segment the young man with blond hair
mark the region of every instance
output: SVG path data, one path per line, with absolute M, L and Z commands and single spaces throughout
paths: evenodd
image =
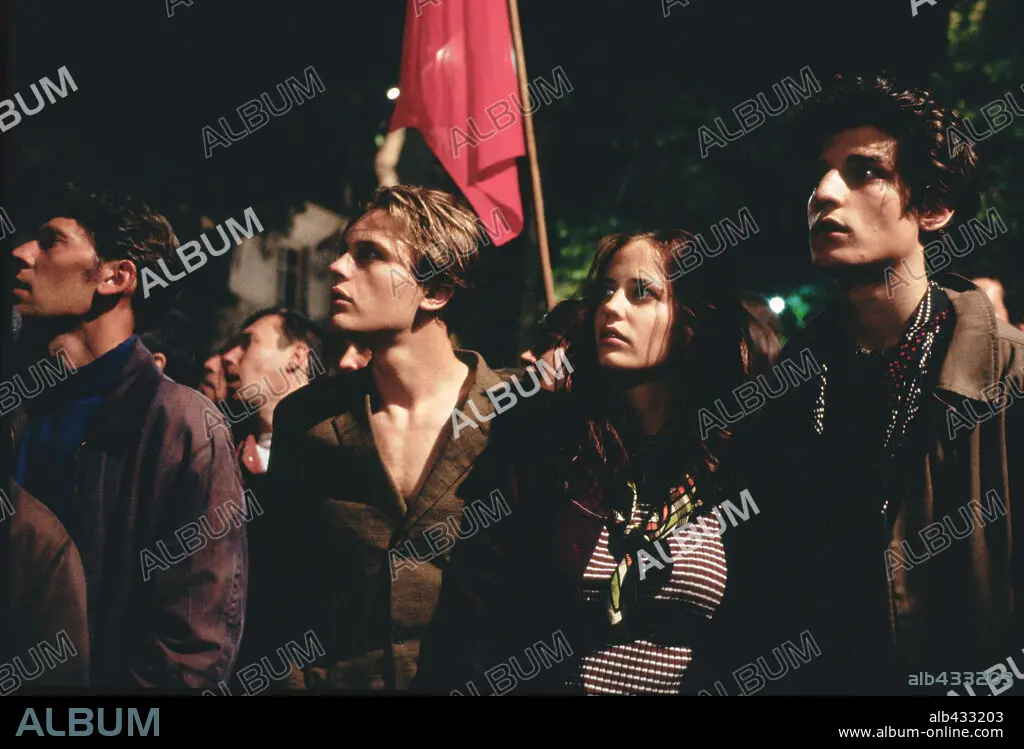
M 446 192 L 420 187 L 400 186 L 379 189 L 344 233 L 340 256 L 330 267 L 334 277 L 330 323 L 341 336 L 369 354 L 369 365 L 316 381 L 281 401 L 275 415 L 275 446 L 269 469 L 270 500 L 289 509 L 272 548 L 253 552 L 273 555 L 274 581 L 253 583 L 273 598 L 282 614 L 264 648 L 269 657 L 276 647 L 314 631 L 324 655 L 292 666 L 290 686 L 344 690 L 407 689 L 415 673 L 421 644 L 438 603 L 443 576 L 455 538 L 444 530 L 461 519 L 464 502 L 489 497 L 464 497 L 459 490 L 464 478 L 486 445 L 489 423 L 483 422 L 453 439 L 452 412 L 468 405 L 490 421 L 496 410 L 486 391 L 504 382 L 476 352 L 453 349 L 442 316 L 457 289 L 471 288 L 482 237 L 480 225 L 471 210 Z M 258 680 L 258 667 L 239 671 L 239 680 Z

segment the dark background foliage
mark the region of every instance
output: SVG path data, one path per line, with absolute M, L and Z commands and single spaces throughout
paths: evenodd
M 607 231 L 682 226 L 710 238 L 710 226 L 747 208 L 761 231 L 695 271 L 730 274 L 751 291 L 788 298 L 785 320 L 791 327 L 824 299 L 825 290 L 809 268 L 804 208 L 810 188 L 788 155 L 792 111 L 772 118 L 743 138 L 701 158 L 697 130 L 720 116 L 735 131 L 734 107 L 808 66 L 820 80 L 839 70 L 889 70 L 936 89 L 976 118 L 983 105 L 1015 89 L 1022 104 L 1024 5 L 1014 0 L 940 0 L 913 13 L 911 0 L 859 0 L 855 2 L 728 0 L 673 2 L 666 18 L 662 0 L 521 0 L 520 9 L 530 79 L 561 67 L 574 90 L 534 114 L 558 292 L 567 295 L 586 267 L 595 239 Z M 199 235 L 201 215 L 220 223 L 252 205 L 268 230 L 286 232 L 293 209 L 308 199 L 350 216 L 355 202 L 375 187 L 374 154 L 394 107 L 384 93 L 398 81 L 405 1 L 305 0 L 194 0 L 168 17 L 164 0 L 110 0 L 100 3 L 35 0 L 7 5 L 6 99 L 66 65 L 80 89 L 0 135 L 5 157 L 5 205 L 18 229 L 32 229 L 46 209 L 32 203 L 46 181 L 68 180 L 140 195 L 172 219 L 182 243 Z M 463 341 L 500 365 L 511 363 L 544 303 L 533 233 L 492 251 L 490 279 L 451 324 Z M 1013 295 L 1019 294 L 1020 265 L 1013 252 L 1023 203 L 1024 123 L 1016 122 L 979 145 L 992 186 L 985 197 L 1011 225 L 1011 234 L 966 257 L 959 270 L 1000 275 Z M 313 65 L 327 90 L 243 140 L 204 158 L 201 130 L 223 116 L 236 123 L 235 109 Z M 196 339 L 204 346 L 216 308 L 229 304 L 226 257 L 186 280 Z M 398 172 L 405 179 L 451 185 L 419 142 L 409 142 Z M 523 160 L 524 201 L 531 201 Z

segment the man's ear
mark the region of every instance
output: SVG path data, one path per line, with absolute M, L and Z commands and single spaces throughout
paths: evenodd
M 158 368 L 162 371 L 166 369 L 167 360 L 165 354 L 158 352 L 152 354 L 154 361 Z
M 97 292 L 103 295 L 129 295 L 133 293 L 137 284 L 137 272 L 135 264 L 127 259 L 103 263 L 100 268 Z
M 928 232 L 934 232 L 947 227 L 953 219 L 954 211 L 943 205 L 928 207 L 922 207 L 918 215 L 918 224 L 921 231 Z
M 308 371 L 309 352 L 309 346 L 304 341 L 299 341 L 294 344 L 294 348 L 287 361 L 286 367 L 289 372 L 302 372 L 304 373 Z
M 444 284 L 433 287 L 429 287 L 424 289 L 423 297 L 419 304 L 419 309 L 429 312 L 435 312 L 443 308 L 450 300 L 454 293 L 454 286 L 450 284 Z

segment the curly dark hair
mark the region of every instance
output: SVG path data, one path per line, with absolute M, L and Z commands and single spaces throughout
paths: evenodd
M 567 358 L 574 369 L 567 379 L 572 421 L 582 427 L 570 447 L 578 458 L 575 462 L 589 486 L 579 487 L 586 491 L 605 478 L 628 469 L 633 449 L 623 402 L 611 391 L 598 363 L 595 335 L 595 315 L 603 299 L 603 277 L 615 254 L 634 241 L 643 241 L 655 248 L 664 267 L 651 270 L 665 276 L 671 286 L 674 315 L 665 370 L 671 374 L 675 392 L 674 412 L 669 417 L 680 467 L 712 478 L 723 460 L 732 435 L 728 430 L 714 427 L 704 440 L 699 437 L 698 412 L 750 378 L 764 361 L 772 358 L 773 352 L 760 352 L 761 342 L 750 335 L 756 321 L 730 285 L 707 278 L 695 279 L 695 274 L 673 273 L 674 254 L 689 242 L 696 244 L 696 238 L 684 229 L 609 235 L 599 240 L 594 259 L 581 291 L 578 313 L 566 337 Z M 716 476 L 711 482 L 723 489 Z
M 180 297 L 180 290 L 158 289 L 145 300 L 141 290 L 143 269 L 148 268 L 162 279 L 164 275 L 157 265 L 161 259 L 175 274 L 181 264 L 175 251 L 179 242 L 168 220 L 145 204 L 130 197 L 117 197 L 106 191 L 90 192 L 73 184 L 66 184 L 57 190 L 45 208 L 49 215 L 73 219 L 85 230 L 101 262 L 128 259 L 136 266 L 137 286 L 132 296 L 132 308 L 138 318 L 145 318 L 136 327 L 150 327 L 158 309 L 171 306 Z
M 953 109 L 940 105 L 929 91 L 908 86 L 888 74 L 880 73 L 873 75 L 835 75 L 801 113 L 795 132 L 799 150 L 805 149 L 803 163 L 812 163 L 817 160 L 823 143 L 838 133 L 860 126 L 873 126 L 897 139 L 896 167 L 904 187 L 902 198 L 904 211 L 917 211 L 936 206 L 944 206 L 956 212 L 954 220 L 965 221 L 976 214 L 980 206 L 980 196 L 976 186 L 977 156 L 973 143 L 966 137 L 962 117 Z M 961 135 L 950 142 L 951 128 L 956 128 Z

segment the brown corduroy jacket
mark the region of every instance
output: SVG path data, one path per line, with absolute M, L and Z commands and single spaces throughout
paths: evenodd
M 504 511 L 494 496 L 463 496 L 460 485 L 486 445 L 495 407 L 485 392 L 504 381 L 475 351 L 455 351 L 476 375 L 466 401 L 458 408 L 478 425 L 461 427 L 456 439 L 451 428 L 417 496 L 407 504 L 396 490 L 376 450 L 369 422 L 372 375 L 368 368 L 315 381 L 285 398 L 275 411 L 273 448 L 268 475 L 268 498 L 281 522 L 252 531 L 252 555 L 265 557 L 251 583 L 250 631 L 254 640 L 247 644 L 247 652 L 261 653 L 279 674 L 284 666 L 292 668 L 289 677 L 273 676 L 281 687 L 338 690 L 407 689 L 416 672 L 421 643 L 434 615 L 450 553 L 446 538 L 463 519 L 464 506 L 483 503 L 499 523 Z M 246 691 L 261 685 L 257 664 L 250 673 L 241 663 L 238 677 Z M 279 653 L 291 654 L 286 665 Z

